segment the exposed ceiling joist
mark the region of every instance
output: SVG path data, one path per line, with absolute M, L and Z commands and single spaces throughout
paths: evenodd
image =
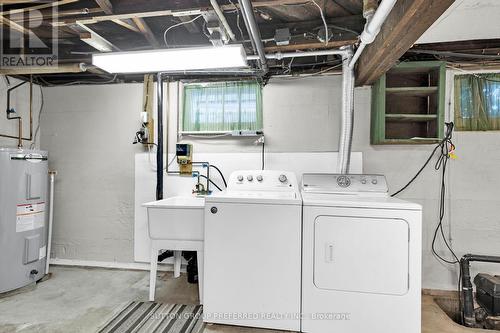
M 112 3 L 108 0 L 95 0 L 95 1 L 99 7 L 103 10 L 105 14 L 110 15 L 114 14 L 113 13 L 113 7 Z M 125 20 L 116 19 L 111 21 L 123 27 L 136 32 L 140 32 L 139 28 L 135 25 L 130 23 Z
M 200 11 L 212 10 L 212 7 L 190 7 L 188 8 L 184 8 L 160 10 L 154 11 L 136 12 L 104 15 L 100 16 L 87 17 L 80 19 L 66 20 L 54 22 L 53 25 L 58 26 L 63 26 L 71 24 L 76 21 L 85 25 L 98 23 L 98 22 L 139 18 L 167 16 L 182 16 L 184 12 L 187 16 L 196 14 L 202 12 Z M 305 0 L 266 0 L 264 1 L 253 1 L 252 3 L 254 8 L 263 7 L 281 6 L 287 4 L 303 4 Z M 221 10 L 234 10 L 234 5 L 221 5 Z
M 103 37 L 85 25 L 80 23 L 75 23 L 70 26 L 70 28 L 79 34 L 81 41 L 91 46 L 97 50 L 103 52 L 119 51 L 121 50 Z
M 154 34 L 147 24 L 143 18 L 132 18 L 133 21 L 140 31 L 148 41 L 154 48 L 159 48 L 160 46 L 154 35 Z
M 13 9 L 8 11 L 4 11 L 0 12 L 0 15 L 10 15 L 28 12 L 30 11 L 43 9 L 48 8 L 55 7 L 67 4 L 72 3 L 78 2 L 80 0 L 58 0 L 60 1 L 56 1 L 40 4 L 40 5 L 25 7 L 26 8 Z M 5 0 L 1 2 L 5 4 Z
M 358 62 L 356 80 L 356 85 L 364 85 L 371 84 L 396 64 L 398 60 L 418 39 L 444 12 L 455 0 L 441 0 L 437 1 L 419 0 L 398 0 L 382 27 L 380 32 L 374 42 L 366 47 Z
M 4 68 L 0 69 L 0 75 L 21 75 L 42 74 L 65 73 L 78 73 L 85 72 L 87 68 L 84 63 L 76 63 L 72 64 L 60 64 L 57 66 L 44 66 L 40 67 L 34 66 L 27 66 L 15 68 Z

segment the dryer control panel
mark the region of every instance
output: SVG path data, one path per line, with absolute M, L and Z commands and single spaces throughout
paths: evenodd
M 298 192 L 299 190 L 297 179 L 295 174 L 289 171 L 269 170 L 239 170 L 232 173 L 229 180 L 227 191 L 277 191 Z
M 310 174 L 304 174 L 302 180 L 302 189 L 304 192 L 325 193 L 376 193 L 387 194 L 388 188 L 385 176 L 381 175 L 367 174 Z

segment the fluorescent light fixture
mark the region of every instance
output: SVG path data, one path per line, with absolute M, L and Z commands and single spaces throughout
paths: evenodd
M 92 64 L 110 73 L 143 73 L 198 70 L 247 67 L 246 54 L 242 45 L 236 44 L 217 47 L 210 46 L 206 47 L 180 48 L 165 49 L 146 51 L 120 52 L 97 54 L 92 55 Z

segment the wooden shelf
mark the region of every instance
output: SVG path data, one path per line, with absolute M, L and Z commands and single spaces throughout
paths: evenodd
M 435 114 L 386 114 L 385 117 L 387 121 L 398 122 L 425 122 L 432 121 L 437 119 L 437 115 Z
M 440 142 L 441 140 L 437 138 L 428 138 L 414 137 L 416 138 L 404 139 L 386 139 L 382 142 L 380 144 L 388 145 L 393 144 L 406 144 L 410 145 L 415 144 L 431 144 Z
M 444 134 L 445 85 L 446 81 L 446 64 L 442 62 L 430 61 L 432 62 L 404 62 L 391 69 L 376 82 L 372 90 L 371 140 L 371 144 L 381 144 L 385 145 L 398 144 L 432 144 L 440 141 Z
M 438 92 L 438 87 L 436 86 L 432 86 L 430 87 L 398 87 L 386 88 L 386 93 L 389 95 L 406 95 L 413 96 L 426 97 L 430 95 L 434 94 Z

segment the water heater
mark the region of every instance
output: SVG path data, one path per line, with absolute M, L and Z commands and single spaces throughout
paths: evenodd
M 48 189 L 48 170 L 47 151 L 0 148 L 0 293 L 10 291 L 25 286 L 42 278 L 45 273 L 45 264 L 47 256 Z

